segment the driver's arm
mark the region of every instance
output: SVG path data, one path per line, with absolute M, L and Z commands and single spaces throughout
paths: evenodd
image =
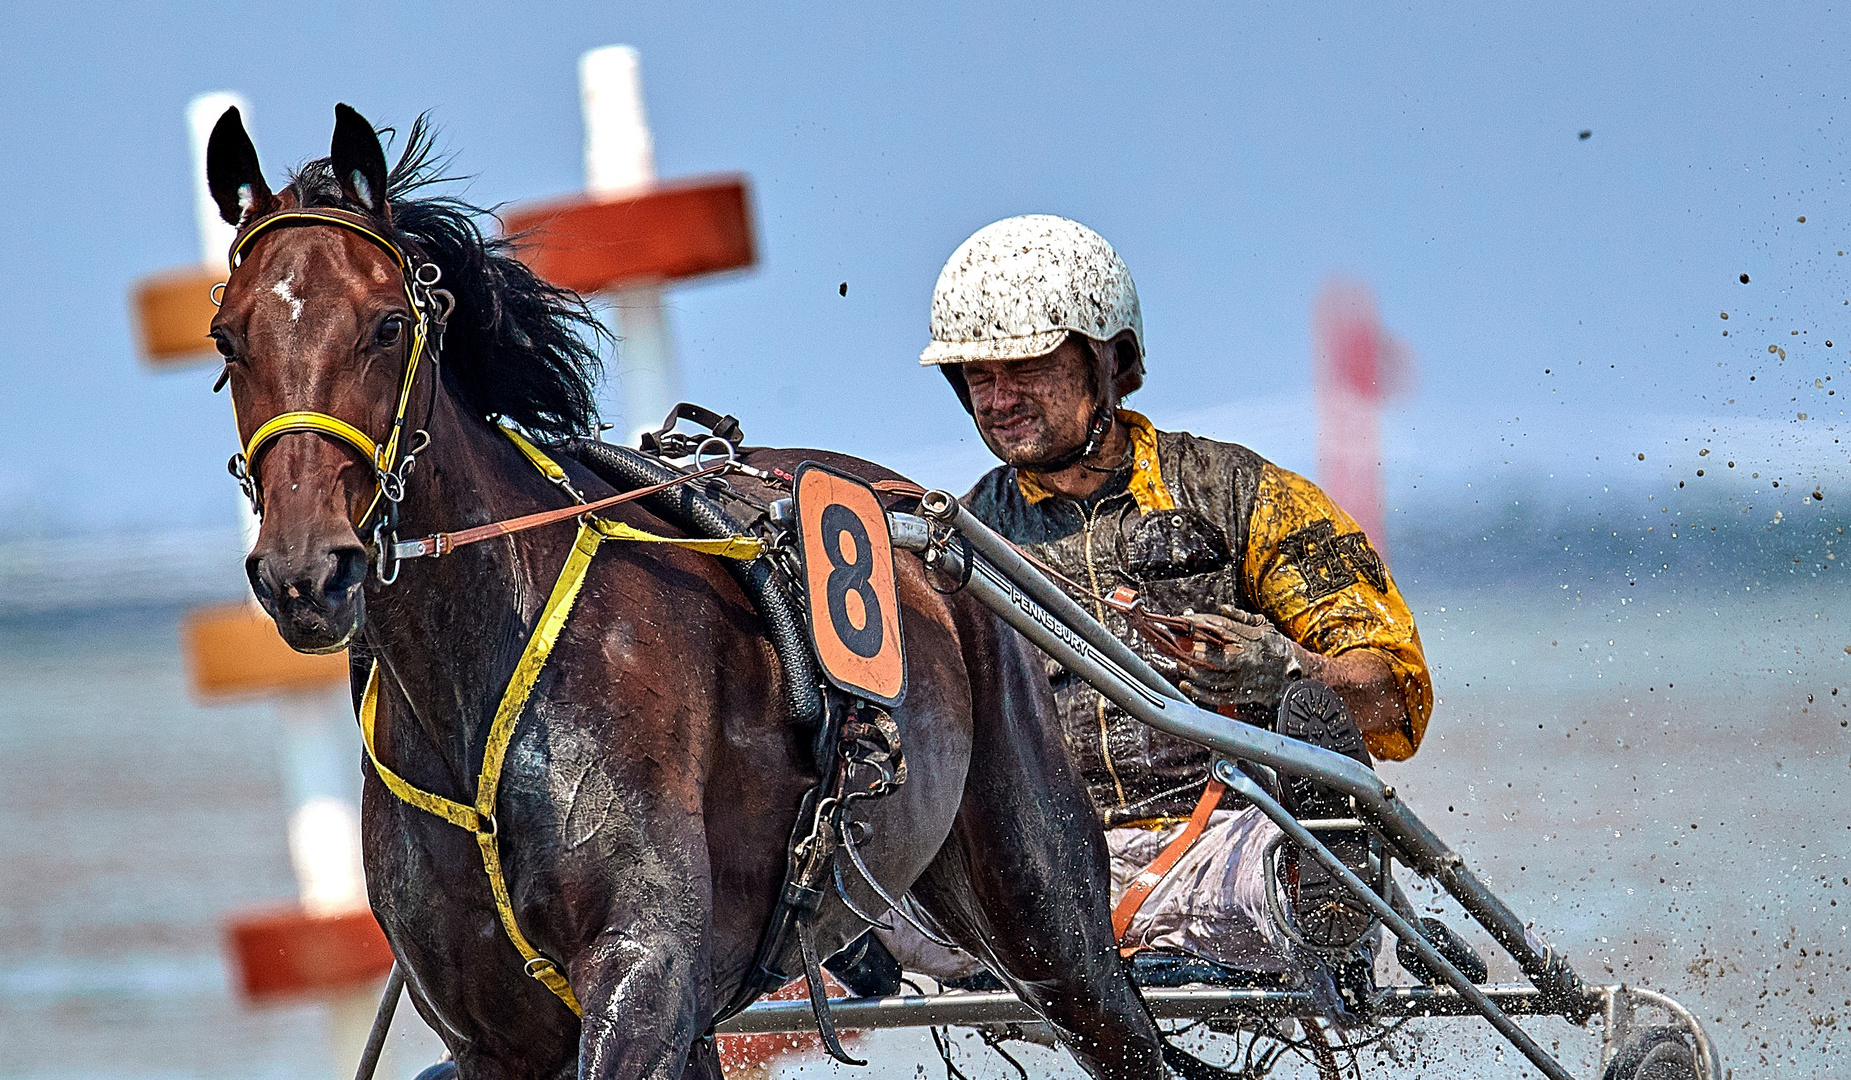
M 1433 701 L 1431 681 L 1413 617 L 1386 568 L 1354 520 L 1308 479 L 1268 464 L 1260 479 L 1248 532 L 1242 579 L 1249 602 L 1292 640 L 1303 675 L 1327 683 L 1343 698 L 1376 757 L 1399 760 L 1413 755 L 1425 732 Z

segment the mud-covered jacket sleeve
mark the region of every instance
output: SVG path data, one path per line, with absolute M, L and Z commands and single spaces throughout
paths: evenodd
M 1423 738 L 1433 705 L 1432 685 L 1415 621 L 1386 567 L 1356 522 L 1308 479 L 1268 463 L 1260 476 L 1250 520 L 1242 573 L 1243 590 L 1255 608 L 1306 649 L 1329 657 L 1360 648 L 1374 650 L 1388 663 L 1408 717 L 1404 731 L 1366 733 L 1369 749 L 1378 757 L 1399 761 L 1412 756 Z

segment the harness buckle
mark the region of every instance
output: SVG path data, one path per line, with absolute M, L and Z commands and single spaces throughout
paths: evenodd
M 656 431 L 642 433 L 641 448 L 644 452 L 670 458 L 686 457 L 701 450 L 709 439 L 718 438 L 735 448 L 743 443 L 743 433 L 738 420 L 729 414 L 724 416 L 700 406 L 685 402 L 677 404 L 665 419 L 662 427 Z M 673 431 L 678 421 L 686 419 L 707 428 L 712 435 L 686 434 Z
M 262 509 L 255 480 L 249 471 L 245 455 L 241 452 L 232 455 L 227 462 L 227 471 L 238 483 L 241 491 L 249 502 L 253 513 L 261 517 Z
M 380 584 L 389 586 L 395 583 L 399 574 L 401 563 L 396 550 L 396 528 L 387 520 L 396 515 L 397 502 L 392 500 L 389 512 L 381 515 L 374 528 L 373 539 L 375 550 L 375 573 Z

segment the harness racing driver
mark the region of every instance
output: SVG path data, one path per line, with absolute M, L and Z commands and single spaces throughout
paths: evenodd
M 1144 345 L 1138 297 L 1126 266 L 1102 236 L 1067 218 L 1032 215 L 1005 219 L 978 231 L 953 253 L 935 284 L 924 364 L 939 367 L 1001 465 L 981 479 L 964 499 L 971 512 L 1063 578 L 1077 600 L 1198 703 L 1363 761 L 1409 758 L 1421 743 L 1433 702 L 1431 683 L 1412 614 L 1359 525 L 1312 483 L 1239 445 L 1161 430 L 1120 403 L 1144 383 Z M 1266 852 L 1282 835 L 1257 809 L 1204 805 L 1213 751 L 1144 726 L 1049 660 L 1060 725 L 1105 826 L 1121 944 L 1147 964 L 1197 957 L 1253 977 L 1260 984 L 1304 986 L 1341 1013 L 1364 1005 L 1379 934 L 1369 912 L 1315 861 L 1282 844 L 1274 876 L 1284 901 L 1270 900 Z M 1151 612 L 1186 618 L 1191 651 L 1182 663 L 1158 650 L 1103 599 L 1122 587 L 1134 590 Z M 979 974 L 975 959 L 932 945 L 903 924 L 879 937 L 904 968 L 944 978 Z M 1307 779 L 1281 776 L 1282 802 L 1300 820 L 1352 817 L 1349 800 Z M 1181 832 L 1197 807 L 1210 812 L 1198 839 L 1139 902 L 1123 894 Z M 1350 868 L 1369 880 L 1367 837 L 1339 829 L 1320 836 Z

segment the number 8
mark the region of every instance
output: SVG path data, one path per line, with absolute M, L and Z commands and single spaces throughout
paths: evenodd
M 825 587 L 828 614 L 837 637 L 853 654 L 871 659 L 880 653 L 884 642 L 883 614 L 878 595 L 870 582 L 874 561 L 866 525 L 847 507 L 837 503 L 824 508 L 820 520 L 824 552 L 832 568 Z M 847 608 L 847 594 L 856 593 L 863 607 L 863 625 L 857 629 L 851 622 Z M 847 560 L 843 551 L 843 537 L 846 533 L 853 550 L 854 560 Z

